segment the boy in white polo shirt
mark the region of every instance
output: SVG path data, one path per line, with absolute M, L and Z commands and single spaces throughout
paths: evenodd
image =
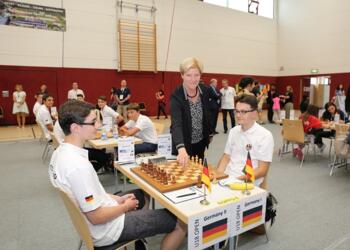
M 91 104 L 73 100 L 63 104 L 59 111 L 59 121 L 65 135 L 65 141 L 55 150 L 50 163 L 49 170 L 50 180 L 54 186 L 63 190 L 74 200 L 86 218 L 87 223 L 95 246 L 105 246 L 123 242 L 135 239 L 139 239 L 163 233 L 167 233 L 161 244 L 161 249 L 177 249 L 181 244 L 186 233 L 184 224 L 177 221 L 176 217 L 168 211 L 164 209 L 156 210 L 147 210 L 148 199 L 140 189 L 121 196 L 106 193 L 98 178 L 91 163 L 89 162 L 87 150 L 83 149 L 84 141 L 95 138 L 96 130 L 100 125 L 96 116 L 95 107 Z
M 52 108 L 54 101 L 53 97 L 51 95 L 47 94 L 46 93 L 43 97 L 43 103 L 39 108 L 37 112 L 36 119 L 39 124 L 42 128 L 44 132 L 45 136 L 47 140 L 51 140 L 51 137 L 50 132 L 53 132 L 53 122 L 54 124 L 50 111 L 51 107 Z
M 127 112 L 129 121 L 121 128 L 122 132 L 129 136 L 134 136 L 138 138 L 142 139 L 143 143 L 135 145 L 135 153 L 155 152 L 157 149 L 157 134 L 154 126 L 152 121 L 146 116 L 140 114 L 140 106 L 136 103 L 131 103 L 127 108 Z
M 117 112 L 107 105 L 106 96 L 99 96 L 98 99 L 98 107 L 100 108 L 103 121 L 104 125 L 107 125 L 104 123 L 106 123 L 108 119 L 112 119 L 112 123 L 116 123 L 118 124 L 124 120 L 122 116 Z
M 239 125 L 231 129 L 229 134 L 224 153 L 219 162 L 218 167 L 218 172 L 229 174 L 230 176 L 240 180 L 244 180 L 245 176 L 243 173 L 243 169 L 247 159 L 247 145 L 251 145 L 250 153 L 256 181 L 254 185 L 259 186 L 263 181 L 265 176 L 267 175 L 270 164 L 272 161 L 274 142 L 271 132 L 266 129 L 255 122 L 257 115 L 257 100 L 255 96 L 244 94 L 238 97 L 236 105 L 236 118 Z

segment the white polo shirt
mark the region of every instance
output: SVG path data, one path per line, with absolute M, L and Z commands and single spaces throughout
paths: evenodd
M 35 102 L 34 106 L 33 107 L 33 113 L 35 117 L 37 117 L 37 113 L 39 109 L 42 104 L 38 102 Z
M 68 97 L 66 98 L 71 99 L 77 99 L 77 95 L 79 94 L 83 95 L 84 98 L 85 96 L 83 90 L 79 89 L 72 89 L 68 91 Z
M 110 107 L 106 105 L 105 105 L 103 109 L 101 109 L 101 114 L 104 121 L 106 117 L 111 117 L 114 121 L 119 115 L 119 113 L 115 111 Z
M 64 190 L 75 202 L 83 213 L 86 212 L 92 211 L 100 207 L 109 207 L 116 206 L 119 204 L 106 193 L 98 178 L 97 174 L 88 158 L 88 151 L 68 143 L 63 143 L 55 150 L 52 156 L 49 167 L 49 175 L 53 186 Z M 85 216 L 95 246 L 103 246 L 112 244 L 118 240 L 124 227 L 125 214 L 124 214 L 106 223 L 95 225 L 91 224 Z
M 272 162 L 274 142 L 271 132 L 266 129 L 255 122 L 252 127 L 246 131 L 242 131 L 241 126 L 237 126 L 231 129 L 229 134 L 224 153 L 230 156 L 230 161 L 226 168 L 225 173 L 233 177 L 238 177 L 243 175 L 243 169 L 246 163 L 248 151 L 246 149 L 246 145 L 249 144 L 252 146 L 250 153 L 251 158 L 253 167 L 255 170 L 258 166 L 258 160 L 268 162 Z M 258 186 L 263 182 L 263 178 L 255 180 L 255 185 Z
M 232 87 L 228 87 L 227 89 L 223 88 L 220 89 L 221 95 L 222 93 L 221 100 L 221 108 L 224 109 L 234 109 L 234 97 L 236 96 L 236 92 L 234 88 Z
M 60 144 L 64 142 L 64 140 L 65 136 L 63 131 L 58 121 L 58 119 L 55 123 L 53 130 L 53 132 L 56 138 Z
M 51 124 L 53 125 L 53 121 L 50 113 L 48 108 L 44 104 L 40 106 L 37 113 L 37 117 L 36 117 L 39 124 L 40 125 L 41 125 L 44 131 L 45 135 L 45 137 L 49 140 L 51 139 L 50 132 L 47 128 L 46 125 Z
M 135 134 L 135 136 L 143 140 L 143 142 L 154 143 L 152 144 L 157 144 L 157 133 L 152 121 L 146 116 L 140 114 L 136 122 L 132 120 L 130 120 L 124 125 L 128 128 L 133 128 L 135 127 L 141 130 L 139 132 Z

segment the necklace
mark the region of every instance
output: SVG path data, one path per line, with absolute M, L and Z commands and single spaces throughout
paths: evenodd
M 196 97 L 198 92 L 198 88 L 196 88 L 196 91 L 194 95 L 192 96 L 187 93 L 187 97 L 192 98 Z

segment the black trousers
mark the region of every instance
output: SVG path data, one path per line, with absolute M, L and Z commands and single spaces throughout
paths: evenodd
M 228 129 L 227 124 L 227 114 L 228 112 L 231 120 L 231 127 L 233 128 L 235 126 L 235 122 L 234 111 L 233 109 L 222 109 L 223 118 L 223 122 L 224 130 L 226 133 Z
M 213 132 L 216 131 L 217 121 L 218 119 L 219 109 L 211 109 L 210 112 L 210 117 L 212 129 Z
M 270 123 L 273 123 L 273 108 L 272 110 L 273 104 L 270 104 L 269 103 L 267 112 L 268 120 Z
M 313 129 L 315 128 L 311 129 L 310 134 L 314 135 L 315 137 L 314 143 L 318 145 L 318 146 L 322 146 L 323 142 L 322 141 L 322 135 L 324 131 L 322 130 L 324 129 Z
M 158 114 L 157 116 L 158 120 L 161 112 L 162 112 L 166 119 L 167 117 L 167 115 L 165 111 L 165 103 L 158 103 Z
M 206 144 L 204 140 L 205 139 L 201 140 L 201 141 L 197 143 L 191 144 L 191 153 L 189 155 L 190 157 L 194 156 L 192 157 L 198 156 L 199 159 L 204 159 L 204 154 L 206 146 Z

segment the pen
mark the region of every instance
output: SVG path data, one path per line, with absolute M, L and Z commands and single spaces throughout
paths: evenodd
M 180 198 L 188 196 L 194 195 L 197 193 L 193 192 L 195 193 L 189 193 L 177 196 L 176 198 Z

